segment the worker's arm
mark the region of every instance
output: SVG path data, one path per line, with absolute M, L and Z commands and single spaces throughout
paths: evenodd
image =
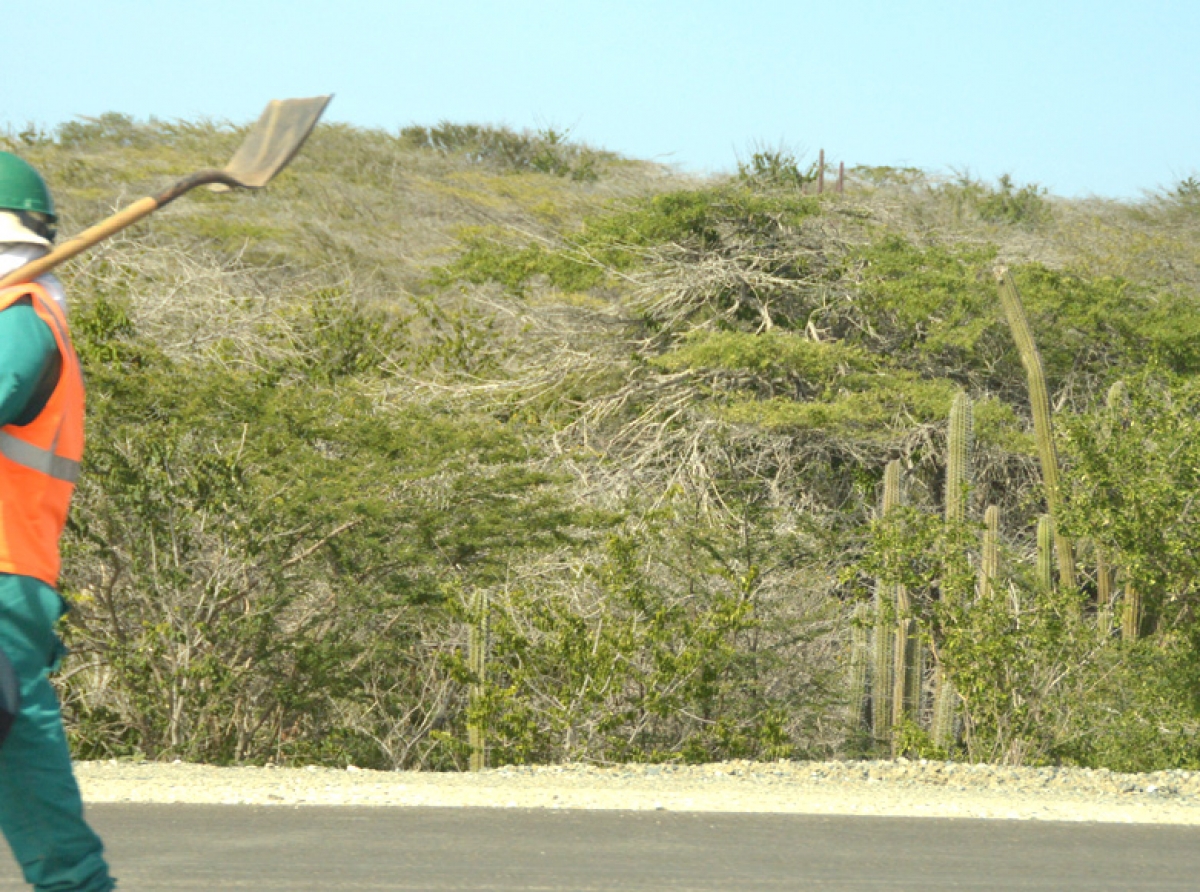
M 30 304 L 19 302 L 0 312 L 0 426 L 29 423 L 39 414 L 55 385 L 61 368 L 61 359 L 54 336 L 48 325 L 38 316 Z

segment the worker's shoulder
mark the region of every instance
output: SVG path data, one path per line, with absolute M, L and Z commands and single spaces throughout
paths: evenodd
M 38 315 L 29 299 L 21 299 L 0 311 L 0 351 L 10 354 L 18 352 L 27 352 L 38 353 L 56 349 L 54 336 L 48 324 Z

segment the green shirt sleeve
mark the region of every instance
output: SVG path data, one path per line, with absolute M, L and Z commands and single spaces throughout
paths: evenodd
M 57 370 L 61 364 L 56 341 L 50 328 L 36 313 L 31 305 L 18 303 L 0 312 L 0 426 L 12 424 L 28 424 L 40 411 L 48 396 L 47 379 L 52 373 L 57 379 Z

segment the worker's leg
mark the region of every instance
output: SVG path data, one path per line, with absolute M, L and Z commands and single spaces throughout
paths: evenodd
M 12 665 L 4 651 L 0 649 L 0 747 L 6 738 L 19 710 L 20 696 L 20 684 Z
M 84 821 L 82 803 L 72 768 L 57 698 L 48 678 L 50 664 L 57 656 L 59 645 L 53 629 L 61 611 L 61 598 L 47 586 L 27 578 L 0 574 L 0 646 L 11 660 L 21 685 L 20 711 L 0 752 L 0 826 L 29 883 L 41 892 L 107 892 L 114 887 L 104 859 L 101 841 Z

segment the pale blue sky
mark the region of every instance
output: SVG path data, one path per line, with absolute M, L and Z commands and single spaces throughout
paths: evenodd
M 253 120 L 268 99 L 334 92 L 329 119 L 388 129 L 443 120 L 572 129 L 575 136 L 594 145 L 700 172 L 731 169 L 756 146 L 783 147 L 811 159 L 822 146 L 832 161 L 966 171 L 990 179 L 1008 171 L 1020 182 L 1036 181 L 1057 194 L 1134 197 L 1200 171 L 1200 0 L 891 0 L 740 0 L 502 0 L 240 0 L 60 0 L 51 4 L 5 3 L 5 55 L 0 61 L 0 126 L 49 125 L 115 110 L 139 117 Z

